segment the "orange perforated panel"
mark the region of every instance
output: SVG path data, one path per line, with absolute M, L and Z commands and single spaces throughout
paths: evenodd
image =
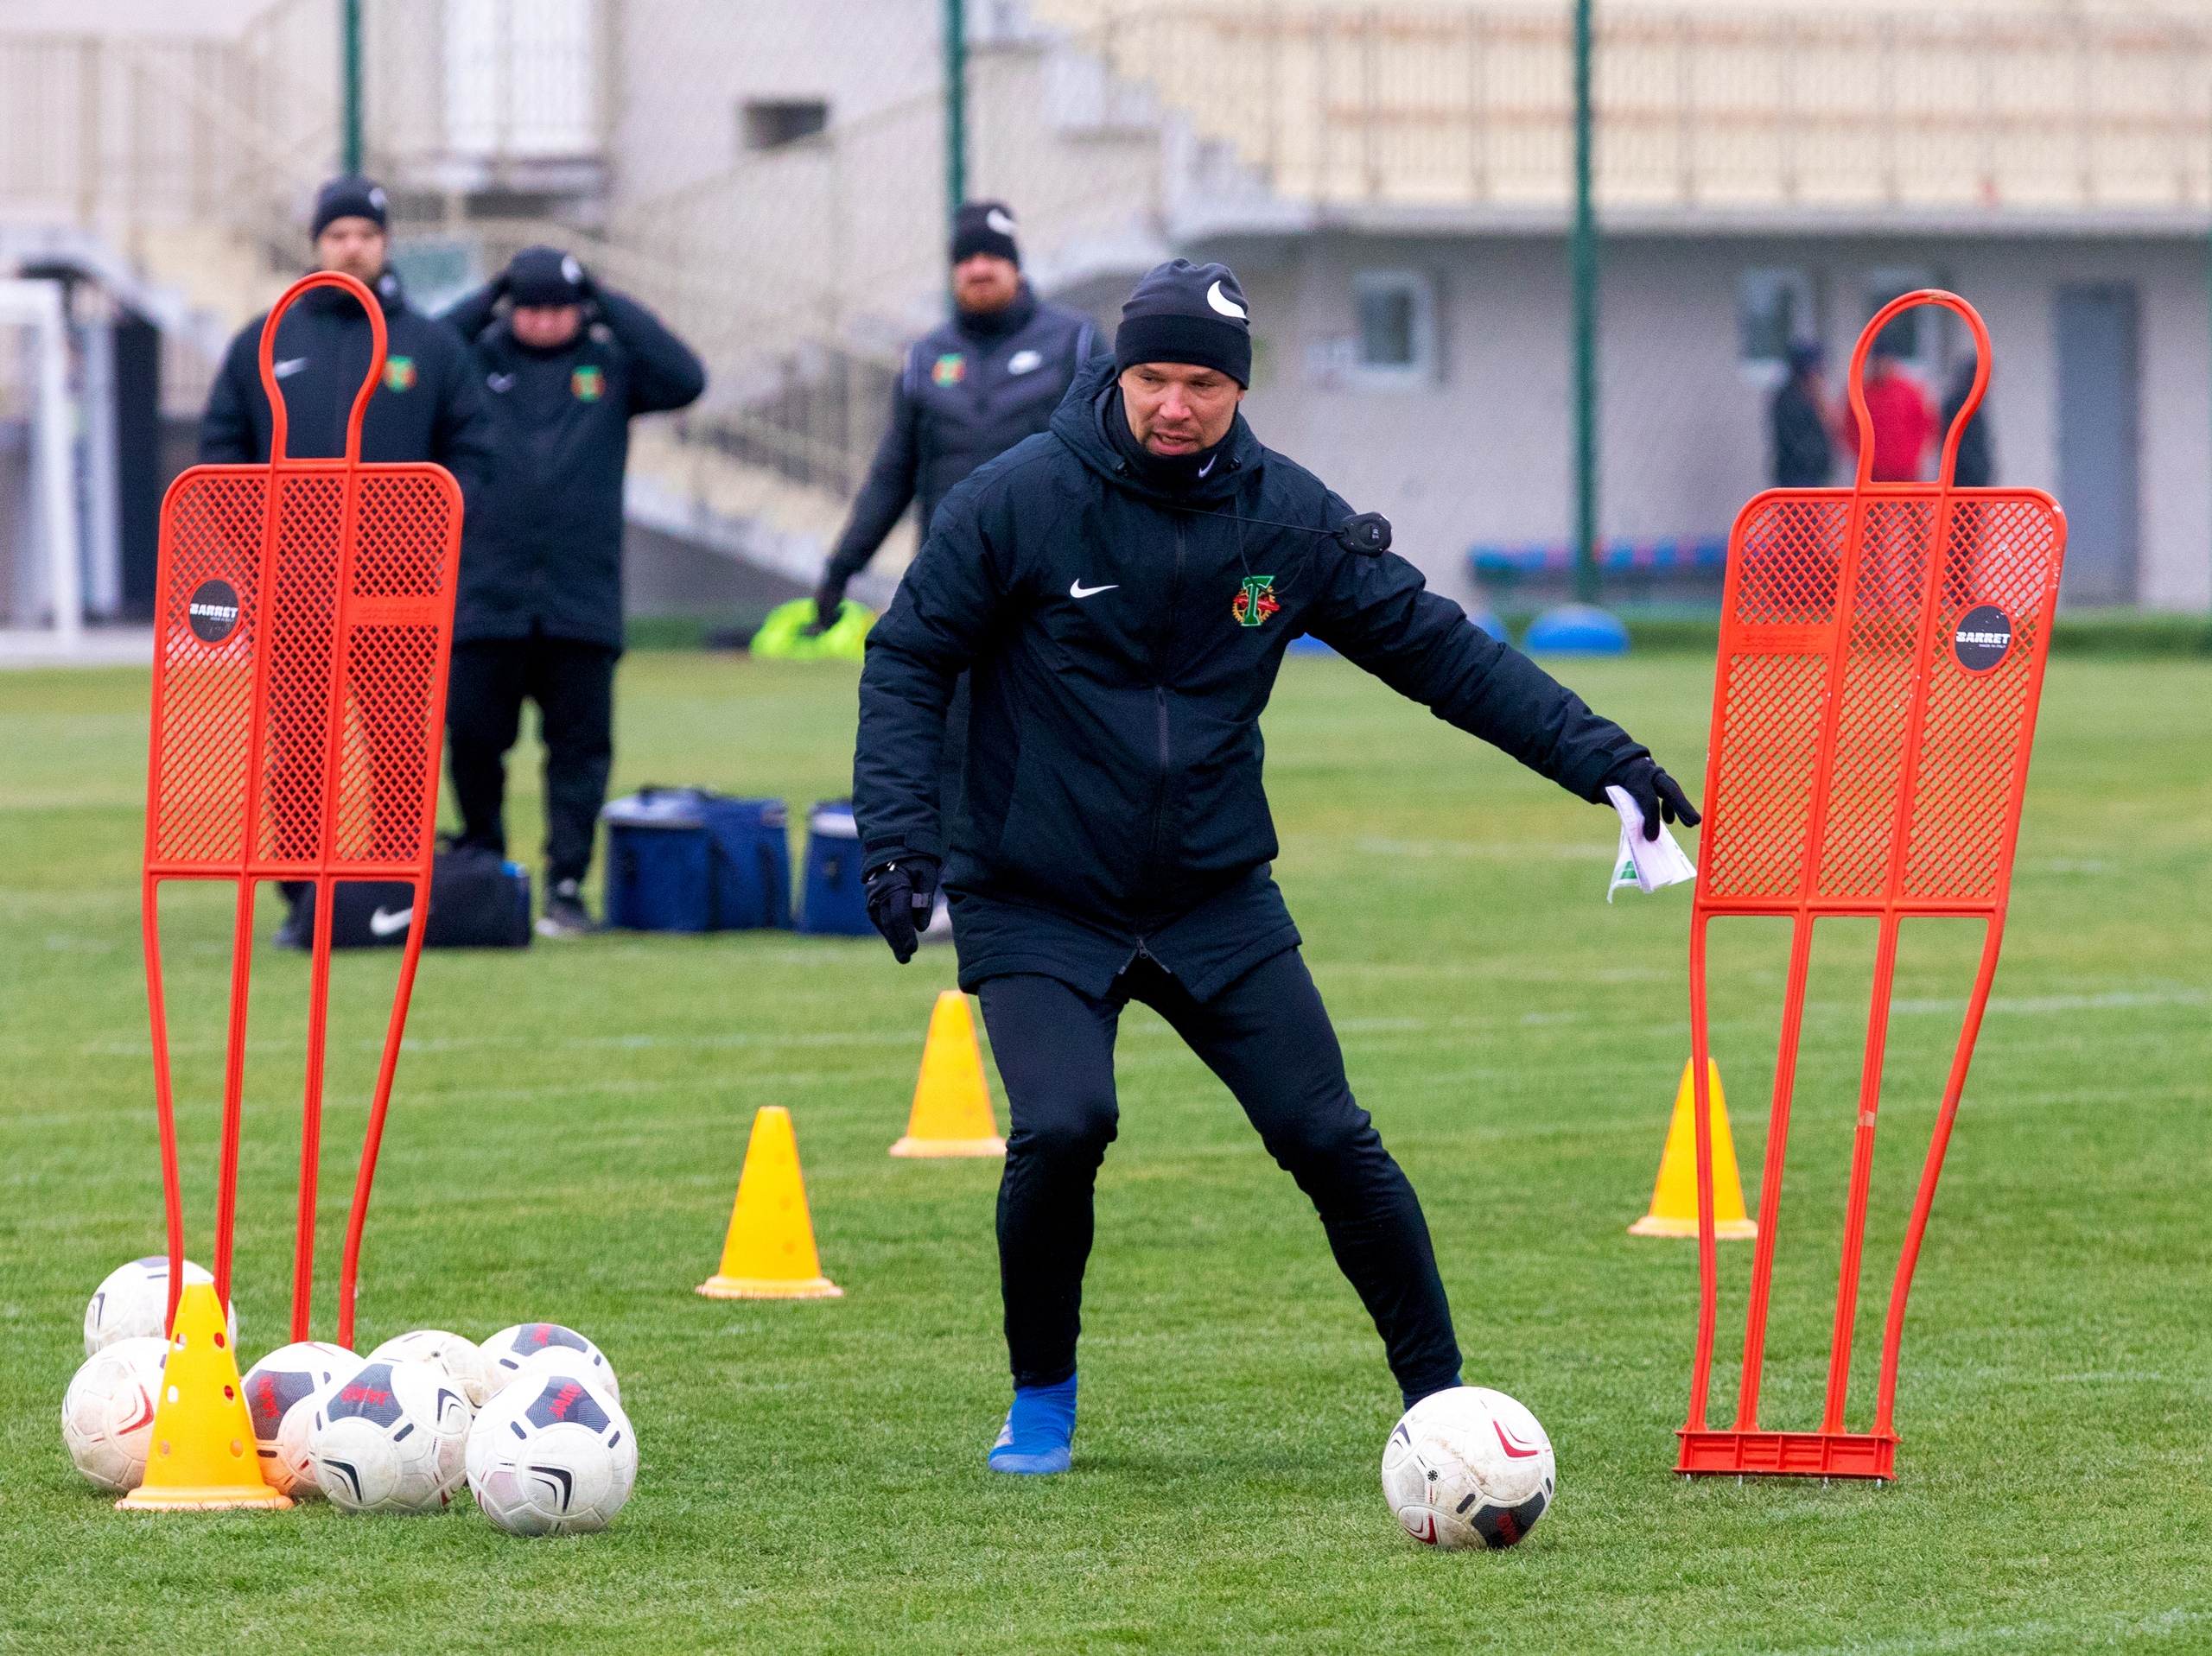
M 179 863 L 236 863 L 243 855 L 257 619 L 258 579 L 266 474 L 195 471 L 181 479 L 169 500 L 156 630 L 156 671 L 161 689 L 160 717 L 153 733 L 154 772 L 149 790 L 156 831 L 149 837 L 153 855 Z
M 259 816 L 258 856 L 268 862 L 312 865 L 321 856 L 326 750 L 333 657 L 336 639 L 344 481 L 340 473 L 284 476 L 280 481 L 278 540 L 270 623 L 271 638 L 265 677 L 266 708 Z

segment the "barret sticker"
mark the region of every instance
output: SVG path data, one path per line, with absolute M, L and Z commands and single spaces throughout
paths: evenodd
M 410 357 L 393 356 L 387 358 L 384 375 L 385 386 L 395 393 L 405 392 L 414 386 L 416 378 L 415 366 Z
M 604 376 L 601 367 L 588 365 L 576 367 L 572 372 L 571 387 L 573 396 L 578 400 L 588 403 L 598 402 L 604 394 Z
M 228 581 L 217 578 L 205 581 L 193 592 L 188 604 L 188 622 L 194 635 L 204 643 L 212 644 L 222 643 L 236 630 L 241 611 L 236 590 Z
M 1994 606 L 1977 606 L 1961 619 L 1954 633 L 1953 651 L 1961 666 L 1971 673 L 1986 672 L 1999 664 L 2008 654 L 2013 638 L 2012 622 L 2004 610 Z
M 931 370 L 932 382 L 941 388 L 948 388 L 961 383 L 964 379 L 965 369 L 964 355 L 959 353 L 946 353 L 937 358 Z
M 1281 607 L 1271 591 L 1274 577 L 1247 575 L 1243 579 L 1239 592 L 1232 601 L 1232 612 L 1238 625 L 1247 627 L 1257 627 Z

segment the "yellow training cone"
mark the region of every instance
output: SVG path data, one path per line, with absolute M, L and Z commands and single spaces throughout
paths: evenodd
M 1685 1063 L 1649 1212 L 1630 1228 L 1630 1234 L 1694 1238 L 1698 1233 L 1694 1083 L 1690 1062 Z M 1748 1218 L 1717 1064 L 1708 1059 L 1708 1085 L 1716 1237 L 1726 1239 L 1755 1238 L 1757 1225 Z
M 890 1148 L 893 1156 L 917 1158 L 997 1157 L 1005 1154 L 1005 1141 L 998 1137 L 979 1045 L 966 996 L 957 989 L 942 992 L 933 1009 L 906 1134 Z
M 115 1503 L 120 1508 L 149 1510 L 202 1510 L 238 1507 L 284 1508 L 294 1503 L 264 1482 L 251 1422 L 220 1304 L 211 1283 L 184 1286 L 165 1359 L 145 1476 L 140 1487 Z
M 843 1291 L 821 1274 L 790 1113 L 785 1107 L 760 1107 L 753 1122 L 719 1271 L 696 1291 L 716 1298 L 809 1298 L 841 1297 Z

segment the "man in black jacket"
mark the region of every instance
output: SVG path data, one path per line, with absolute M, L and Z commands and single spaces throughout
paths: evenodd
M 501 468 L 464 538 L 448 703 L 449 765 L 464 826 L 459 843 L 504 853 L 505 757 L 518 738 L 523 701 L 536 701 L 545 750 L 547 894 L 538 934 L 556 939 L 579 936 L 593 926 L 581 897 L 611 765 L 613 677 L 622 644 L 623 490 L 631 417 L 687 406 L 704 390 L 701 360 L 641 304 L 594 283 L 573 256 L 547 246 L 518 252 L 501 276 L 445 312 L 443 320 L 467 343 L 488 398 Z
M 945 493 L 975 469 L 1032 435 L 1043 431 L 1077 374 L 1098 348 L 1096 327 L 1086 315 L 1037 300 L 1021 275 L 1014 220 L 1003 202 L 969 203 L 958 210 L 950 249 L 954 316 L 912 346 L 893 388 L 891 419 L 843 532 L 826 566 L 817 600 L 819 624 L 830 625 L 849 583 L 867 564 L 911 504 L 918 500 L 920 529 L 925 536 Z
M 1008 1473 L 1065 1470 L 1073 1428 L 1081 1281 L 1091 1240 L 1091 1187 L 1116 1120 L 1111 1058 L 1118 1013 L 1133 999 L 1155 1008 L 1230 1086 L 1273 1153 L 1316 1204 L 1338 1260 L 1374 1317 L 1406 1402 L 1458 1383 L 1459 1354 L 1419 1202 L 1347 1087 L 1341 1055 L 1268 866 L 1278 850 L 1262 784 L 1260 718 L 1289 639 L 1310 632 L 1400 690 L 1593 803 L 1614 783 L 1637 797 L 1653 835 L 1662 817 L 1695 822 L 1688 800 L 1643 747 L 1519 654 L 1491 639 L 1387 548 L 1387 524 L 1351 509 L 1295 463 L 1261 445 L 1236 410 L 1251 370 L 1246 305 L 1230 270 L 1177 260 L 1148 274 L 1125 306 L 1113 359 L 1084 371 L 1050 425 L 955 488 L 867 649 L 854 787 L 872 916 L 902 962 L 944 868 L 964 987 L 979 992 L 1013 1115 L 998 1215 L 1005 1316 L 1016 1395 L 990 1464 Z M 965 793 L 950 823 L 939 813 L 937 757 L 955 676 L 973 678 Z
M 376 463 L 437 461 L 453 473 L 464 492 L 464 524 L 474 520 L 493 465 L 490 419 L 465 348 L 435 321 L 408 306 L 398 276 L 386 267 L 388 206 L 385 190 L 366 178 L 340 177 L 323 185 L 316 200 L 312 231 L 319 268 L 352 275 L 372 289 L 384 314 L 388 344 L 384 372 L 364 415 L 360 458 Z M 351 405 L 368 370 L 372 346 L 371 324 L 353 296 L 323 288 L 306 295 L 284 314 L 273 350 L 273 370 L 285 401 L 289 458 L 342 456 Z M 269 460 L 273 418 L 257 365 L 265 312 L 235 335 L 212 387 L 199 432 L 199 459 L 207 463 L 264 464 Z M 292 910 L 277 939 L 303 948 L 308 942 L 297 899 L 308 886 L 288 881 L 281 886 Z M 271 735 L 281 752 L 288 739 L 280 730 Z
M 1817 343 L 1799 343 L 1789 349 L 1788 378 L 1774 392 L 1769 409 L 1771 482 L 1777 488 L 1826 487 L 1833 467 L 1833 443 L 1826 416 L 1827 400 L 1822 381 L 1823 350 Z

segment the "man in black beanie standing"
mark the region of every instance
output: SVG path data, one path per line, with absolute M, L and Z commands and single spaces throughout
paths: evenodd
M 371 288 L 383 311 L 387 339 L 385 369 L 363 418 L 360 459 L 373 463 L 436 461 L 451 472 L 463 490 L 466 525 L 477 513 L 493 463 L 489 416 L 465 348 L 435 321 L 408 305 L 399 278 L 388 266 L 388 201 L 384 189 L 368 179 L 347 176 L 331 180 L 318 193 L 311 231 L 319 269 L 350 274 Z M 341 457 L 351 405 L 369 368 L 372 339 L 369 320 L 353 296 L 321 288 L 290 308 L 279 325 L 272 366 L 286 405 L 290 458 Z M 212 387 L 199 432 L 199 458 L 203 463 L 264 464 L 269 460 L 272 416 L 257 365 L 264 312 L 235 335 Z M 306 885 L 288 882 L 282 886 L 293 910 L 277 936 L 282 944 L 308 946 L 297 899 Z
M 1117 1128 L 1112 1056 L 1119 1013 L 1133 999 L 1154 1007 L 1229 1086 L 1274 1157 L 1315 1203 L 1337 1260 L 1374 1319 L 1406 1405 L 1459 1383 L 1460 1359 L 1430 1239 L 1415 1194 L 1349 1089 L 1341 1052 L 1269 866 L 1278 849 L 1262 787 L 1260 718 L 1289 639 L 1309 632 L 1408 696 L 1594 803 L 1615 784 L 1639 800 L 1649 830 L 1698 815 L 1649 752 L 1518 653 L 1491 638 L 1388 548 L 1388 524 L 1351 509 L 1296 463 L 1262 446 L 1238 411 L 1252 365 L 1248 305 L 1230 269 L 1177 260 L 1147 275 L 1125 306 L 1113 360 L 1084 370 L 1049 427 L 955 487 L 866 650 L 854 790 L 873 917 L 902 963 L 944 870 L 963 988 L 979 993 L 1013 1119 L 996 1221 L 1014 1399 L 988 1462 L 1001 1472 L 1051 1474 L 1071 1464 L 1082 1278 L 1091 1244 L 1094 1176 Z M 963 807 L 948 824 L 938 806 L 937 759 L 955 677 L 972 679 Z
M 545 758 L 546 898 L 537 931 L 551 939 L 572 938 L 593 929 L 582 896 L 612 761 L 613 678 L 623 643 L 622 565 L 623 492 L 631 418 L 685 407 L 702 392 L 706 375 L 698 357 L 640 303 L 594 282 L 572 254 L 543 245 L 519 251 L 499 277 L 446 311 L 442 320 L 467 343 L 491 407 L 499 473 L 464 538 L 448 701 L 449 765 L 464 828 L 456 844 L 505 855 L 505 757 L 518 739 L 524 700 L 536 701 Z
M 1038 301 L 1022 276 L 1014 218 L 1003 202 L 968 203 L 958 210 L 950 250 L 954 314 L 911 348 L 893 389 L 890 421 L 842 534 L 826 565 L 817 600 L 820 625 L 831 625 L 850 579 L 863 569 L 912 503 L 918 502 L 924 536 L 945 494 L 974 469 L 1044 428 L 1080 369 L 1099 348 L 1096 326 L 1079 312 Z

